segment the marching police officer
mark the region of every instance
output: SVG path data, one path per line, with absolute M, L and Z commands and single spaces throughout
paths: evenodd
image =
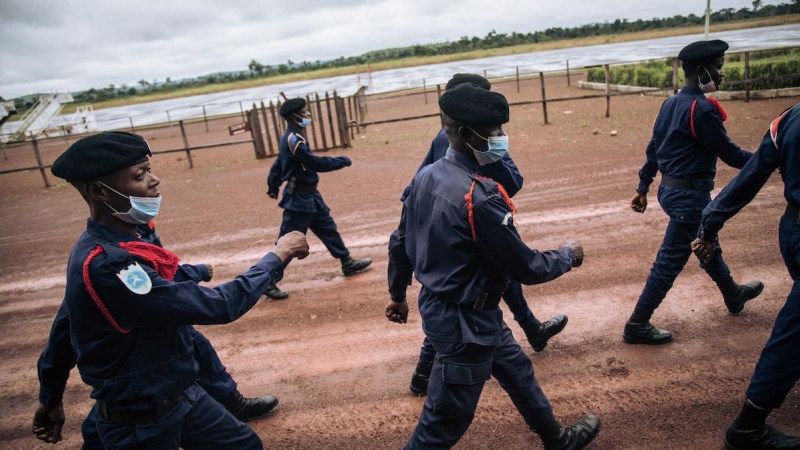
M 439 101 L 450 146 L 444 158 L 424 168 L 414 178 L 397 234 L 402 245 L 389 258 L 407 257 L 421 286 L 418 302 L 424 331 L 436 351 L 427 396 L 419 422 L 405 449 L 450 448 L 458 441 L 471 423 L 484 383 L 493 375 L 509 395 L 530 428 L 540 435 L 546 449 L 582 448 L 599 433 L 600 421 L 595 415 L 586 416 L 573 426 L 564 428 L 555 420 L 550 404 L 536 381 L 531 363 L 503 321 L 498 305 L 511 277 L 525 284 L 541 283 L 554 279 L 582 262 L 583 250 L 576 241 L 565 243 L 559 250 L 540 252 L 527 248 L 513 225 L 513 204 L 497 183 L 476 176 L 483 153 L 502 145 L 508 139 L 501 126 L 508 121 L 508 105 L 503 95 L 466 83 L 447 90 Z M 386 312 L 392 321 L 404 320 L 408 310 L 399 306 Z
M 700 259 L 709 260 L 715 256 L 717 235 L 726 221 L 737 213 L 752 200 L 777 168 L 785 184 L 784 194 L 787 204 L 785 212 L 780 220 L 779 235 L 780 250 L 789 273 L 794 282 L 785 304 L 779 312 L 771 335 L 762 352 L 746 394 L 746 401 L 739 415 L 726 432 L 725 442 L 728 448 L 735 450 L 777 450 L 800 449 L 800 438 L 778 431 L 764 423 L 771 410 L 779 407 L 800 377 L 800 104 L 797 104 L 773 121 L 758 150 L 741 171 L 704 210 L 697 238 L 692 244 L 692 249 Z
M 658 170 L 663 174 L 658 191 L 658 202 L 670 218 L 661 247 L 633 312 L 624 328 L 623 339 L 630 344 L 663 344 L 673 340 L 670 331 L 658 329 L 649 322 L 653 313 L 663 300 L 690 257 L 690 244 L 696 235 L 703 208 L 710 202 L 718 158 L 730 166 L 741 169 L 753 154 L 740 148 L 730 140 L 723 125 L 728 115 L 716 99 L 706 98 L 704 94 L 714 92 L 723 79 L 724 52 L 728 49 L 728 44 L 719 40 L 695 42 L 682 49 L 679 55 L 685 75 L 685 85 L 679 92 L 664 102 L 654 125 L 652 138 L 646 150 L 646 162 L 639 172 L 640 180 L 630 206 L 634 212 L 644 213 L 647 207 L 647 192 Z M 701 261 L 700 265 L 718 286 L 728 310 L 732 315 L 741 312 L 746 302 L 758 296 L 764 288 L 760 281 L 752 281 L 744 285 L 735 283 L 721 254 L 721 248 L 717 247 L 714 258 L 708 261 Z
M 37 365 L 40 385 L 40 405 L 34 415 L 33 424 L 34 434 L 41 439 L 50 442 L 58 442 L 61 438 L 60 431 L 65 419 L 62 400 L 69 373 L 76 364 L 76 356 L 71 344 L 69 321 L 63 302 L 56 316 L 45 348 L 40 357 Z M 190 333 L 194 349 L 194 357 L 198 364 L 197 382 L 209 395 L 220 403 L 240 421 L 245 422 L 262 417 L 274 409 L 278 403 L 278 399 L 270 395 L 257 398 L 244 398 L 237 388 L 237 384 L 220 360 L 214 348 L 205 336 L 191 326 Z M 193 265 L 181 264 L 174 279 L 199 282 L 212 280 L 213 268 L 207 264 Z M 93 407 L 81 427 L 84 444 L 82 448 L 86 450 L 103 448 L 94 423 L 98 414 L 97 408 Z M 137 232 L 141 239 L 163 246 L 152 221 L 146 225 L 137 225 Z M 50 420 L 51 415 L 58 419 L 54 421 Z
M 305 257 L 309 248 L 302 233 L 287 234 L 255 265 L 232 281 L 213 288 L 204 287 L 191 280 L 175 280 L 179 267 L 177 254 L 137 237 L 137 226 L 151 221 L 158 214 L 161 198 L 158 189 L 159 179 L 152 175 L 148 159 L 151 153 L 147 142 L 138 135 L 122 132 L 106 132 L 79 140 L 55 161 L 51 170 L 55 176 L 66 179 L 78 190 L 89 206 L 90 217 L 69 258 L 64 305 L 78 368 L 83 381 L 92 387 L 91 397 L 97 401 L 96 430 L 106 448 L 146 447 L 198 449 L 209 448 L 263 448 L 259 437 L 209 396 L 196 382 L 197 372 L 191 329 L 192 324 L 228 323 L 247 313 L 268 286 L 281 278 L 283 265 L 295 257 Z
M 268 177 L 268 196 L 277 200 L 280 187 L 285 181 L 287 183 L 279 206 L 284 209 L 280 232 L 280 237 L 294 230 L 305 233 L 310 229 L 324 244 L 332 256 L 341 260 L 343 274 L 349 277 L 367 268 L 372 262 L 371 258 L 353 259 L 343 241 L 328 208 L 317 188 L 319 177 L 318 173 L 338 170 L 351 165 L 351 161 L 347 156 L 335 157 L 320 157 L 313 154 L 309 146 L 304 130 L 312 122 L 311 114 L 303 98 L 294 98 L 286 101 L 280 108 L 280 115 L 287 121 L 287 127 L 281 139 L 279 154 L 271 168 Z M 273 285 L 264 294 L 273 299 L 285 299 L 290 294 Z
M 512 279 L 503 297 L 514 317 L 521 327 L 534 351 L 538 352 L 543 351 L 551 337 L 561 332 L 567 324 L 567 316 L 560 314 L 543 323 L 538 321 L 528 306 L 519 283 Z M 505 152 L 500 156 L 488 152 L 485 157 L 499 160 L 487 160 L 479 168 L 479 173 L 495 181 L 504 188 L 509 197 L 513 197 L 523 186 L 523 178 L 511 157 Z M 425 339 L 421 348 L 419 359 L 411 380 L 410 389 L 415 394 L 426 395 L 430 373 L 435 355 L 435 351 L 429 340 Z M 403 271 L 405 273 L 392 275 L 389 280 L 397 280 L 402 283 L 398 286 L 390 286 L 389 290 L 391 299 L 387 308 L 392 309 L 402 306 L 406 297 L 406 289 L 411 280 L 413 269 L 401 258 L 396 262 L 390 259 L 388 272 Z M 417 172 L 444 157 L 449 146 L 448 136 L 443 127 L 433 141 Z M 483 89 L 491 90 L 491 82 L 478 74 L 456 73 L 446 85 L 446 90 L 467 82 L 472 83 Z M 391 254 L 399 242 L 394 232 L 390 238 L 389 250 Z M 411 189 L 410 183 L 401 197 L 401 201 L 405 200 Z

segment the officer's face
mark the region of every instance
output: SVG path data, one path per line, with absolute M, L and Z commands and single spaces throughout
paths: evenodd
M 481 151 L 486 151 L 488 148 L 488 138 L 506 135 L 501 124 L 497 126 L 471 126 L 471 129 L 475 132 L 469 131 L 469 128 L 463 128 L 463 130 L 468 132 L 461 135 L 469 145 L 476 150 Z
M 717 86 L 720 86 L 723 80 L 724 76 L 723 68 L 724 62 L 724 57 L 719 57 L 711 62 L 706 64 L 698 69 L 700 72 L 700 79 L 705 83 L 709 83 L 709 78 L 714 81 Z M 704 71 L 702 67 L 706 67 Z M 706 69 L 708 72 L 706 75 Z
M 307 107 L 304 107 L 296 113 L 297 116 L 301 118 L 311 118 L 311 113 L 308 109 Z
M 160 181 L 151 171 L 150 161 L 146 161 L 141 163 L 119 171 L 100 180 L 122 194 L 127 196 L 144 197 L 156 197 L 160 195 L 158 188 Z M 130 206 L 129 200 L 114 193 L 107 189 L 103 188 L 107 197 L 106 201 L 110 204 L 117 210 L 126 211 Z

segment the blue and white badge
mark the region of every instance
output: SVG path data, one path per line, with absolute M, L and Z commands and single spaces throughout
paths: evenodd
M 139 262 L 135 262 L 117 274 L 118 277 L 129 290 L 134 293 L 140 295 L 144 295 L 150 292 L 152 288 L 152 282 L 148 275 L 138 263 Z
M 504 217 L 504 218 L 501 223 L 504 226 L 508 226 L 510 221 L 511 222 L 513 226 L 513 214 L 510 212 L 508 212 Z

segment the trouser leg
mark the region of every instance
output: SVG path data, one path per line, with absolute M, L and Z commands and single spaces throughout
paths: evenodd
M 448 449 L 455 445 L 468 428 L 473 418 L 481 392 L 485 383 L 491 376 L 491 370 L 494 348 L 472 344 L 442 342 L 431 340 L 436 352 L 436 357 L 433 365 L 428 393 L 417 427 L 404 449 Z

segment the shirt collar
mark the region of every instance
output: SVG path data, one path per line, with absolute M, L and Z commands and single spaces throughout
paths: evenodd
M 691 95 L 695 97 L 705 97 L 705 95 L 698 89 L 686 86 L 683 86 L 680 91 L 681 93 Z
M 140 240 L 135 236 L 128 234 L 87 218 L 87 233 L 94 236 L 113 242 L 124 242 L 136 240 Z
M 449 147 L 444 158 L 454 163 L 463 169 L 470 174 L 478 172 L 479 165 L 474 161 L 470 159 L 451 147 Z

